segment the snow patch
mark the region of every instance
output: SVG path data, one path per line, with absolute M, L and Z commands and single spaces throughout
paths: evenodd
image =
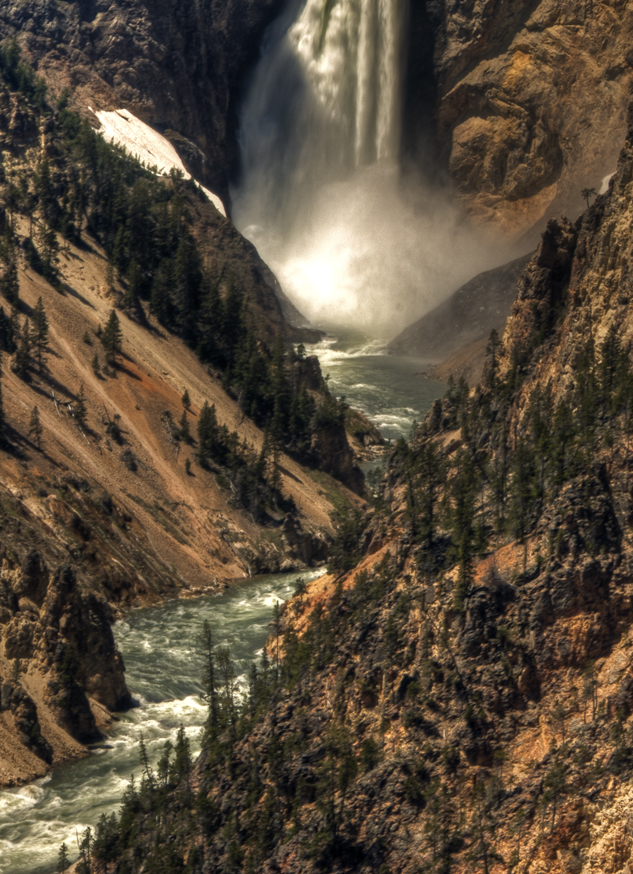
M 601 195 L 607 193 L 609 186 L 611 180 L 615 174 L 615 172 L 607 175 L 603 178 L 600 189 L 598 193 Z
M 158 175 L 168 175 L 172 169 L 180 170 L 187 180 L 192 177 L 186 170 L 176 150 L 166 138 L 125 109 L 113 111 L 96 111 L 95 114 L 101 123 L 100 134 L 108 141 L 124 147 L 132 155 L 142 162 L 149 168 L 156 168 Z M 227 216 L 223 204 L 219 197 L 198 183 L 196 183 L 223 216 Z

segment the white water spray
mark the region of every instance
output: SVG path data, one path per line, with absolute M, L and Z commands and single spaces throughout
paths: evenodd
M 406 53 L 407 0 L 309 0 L 281 19 L 272 30 L 244 106 L 240 136 L 243 176 L 233 195 L 235 224 L 250 238 L 278 276 L 286 293 L 315 324 L 333 328 L 345 324 L 384 338 L 403 328 L 467 279 L 490 264 L 490 253 L 444 198 L 425 192 L 404 192 L 397 163 L 400 147 L 403 60 Z

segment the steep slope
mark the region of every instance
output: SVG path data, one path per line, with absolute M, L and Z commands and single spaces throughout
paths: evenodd
M 228 175 L 236 156 L 235 134 L 240 97 L 246 75 L 257 56 L 262 32 L 281 8 L 278 0 L 253 3 L 249 0 L 186 2 L 116 2 L 101 0 L 59 4 L 43 0 L 3 4 L 0 10 L 0 33 L 5 37 L 18 33 L 32 59 L 57 93 L 64 87 L 70 87 L 75 105 L 84 112 L 125 108 L 162 131 L 168 131 L 191 173 L 228 202 Z
M 270 273 L 252 247 L 195 187 L 176 178 L 161 181 L 102 142 L 64 106 L 52 111 L 36 78 L 10 50 L 0 52 L 0 203 L 0 345 L 4 354 L 0 416 L 0 713 L 1 785 L 34 778 L 68 757 L 86 753 L 83 744 L 99 737 L 111 711 L 129 705 L 122 660 L 114 645 L 110 622 L 131 606 L 217 589 L 238 577 L 323 562 L 332 532 L 331 513 L 360 501 L 318 466 L 320 460 L 362 492 L 362 480 L 344 433 L 344 412 L 326 390 L 317 359 L 296 354 L 288 341 L 296 334 L 283 320 Z M 279 433 L 290 415 L 296 438 L 292 446 Z
M 477 348 L 484 346 L 492 329 L 502 334 L 516 296 L 517 281 L 532 256 L 527 255 L 495 269 L 479 274 L 459 289 L 446 301 L 408 327 L 389 343 L 388 349 L 395 354 L 410 354 L 432 361 L 442 361 L 467 346 L 478 343 Z M 481 365 L 485 354 L 485 350 L 481 356 Z
M 145 786 L 128 794 L 120 825 L 101 823 L 94 854 L 120 872 L 142 851 L 148 868 L 159 861 L 172 871 L 307 871 L 552 872 L 627 872 L 633 858 L 633 841 L 628 828 L 633 760 L 631 636 L 633 630 L 630 449 L 633 390 L 628 266 L 632 252 L 633 125 L 609 191 L 576 223 L 551 223 L 521 280 L 519 295 L 501 345 L 490 352 L 482 383 L 471 393 L 456 385 L 436 404 L 411 445 L 397 445 L 369 516 L 350 513 L 332 550 L 332 576 L 316 581 L 288 605 L 260 665 L 252 673 L 249 700 L 238 716 L 230 687 L 216 679 L 209 658 L 209 717 L 205 750 L 193 768 L 182 751 L 157 775 L 146 774 Z

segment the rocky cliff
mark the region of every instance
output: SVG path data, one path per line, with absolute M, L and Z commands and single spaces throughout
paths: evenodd
M 51 0 L 3 3 L 0 12 L 0 33 L 4 36 L 18 35 L 28 54 L 58 94 L 65 86 L 71 89 L 73 103 L 83 111 L 126 108 L 172 138 L 190 171 L 228 202 L 228 177 L 237 158 L 236 132 L 240 99 L 248 73 L 257 57 L 262 34 L 282 5 L 278 0 L 232 0 L 228 3 L 215 0 L 199 0 L 195 3 L 95 0 L 59 4 Z
M 359 500 L 327 474 L 313 471 L 322 460 L 318 446 L 310 447 L 310 418 L 327 395 L 317 359 L 295 356 L 287 340 L 296 335 L 283 319 L 274 291 L 275 279 L 250 245 L 193 186 L 177 178 L 160 181 L 105 145 L 84 164 L 68 138 L 81 129 L 94 146 L 94 133 L 76 116 L 35 102 L 36 86 L 30 70 L 0 54 L 0 286 L 0 344 L 3 360 L 0 387 L 0 746 L 0 786 L 40 777 L 51 765 L 85 753 L 84 743 L 98 738 L 114 711 L 129 704 L 122 660 L 114 645 L 111 623 L 133 606 L 220 588 L 236 578 L 323 562 L 332 534 L 330 515 L 339 502 L 352 505 Z M 222 339 L 239 328 L 240 367 L 256 364 L 261 393 L 272 391 L 266 375 L 274 346 L 279 397 L 301 401 L 302 417 L 295 408 L 292 421 L 304 423 L 290 455 L 277 446 L 272 458 L 267 437 L 248 414 L 246 392 L 237 390 L 222 358 L 211 367 L 182 338 L 174 304 L 201 284 L 201 260 L 215 268 L 205 310 L 199 299 L 182 311 L 195 325 L 210 311 L 209 343 L 221 326 Z M 164 207 L 172 200 L 184 219 L 176 238 L 179 254 L 172 269 L 147 260 L 142 272 L 147 282 L 166 269 L 160 299 L 166 308 L 162 322 L 156 316 L 159 297 L 139 296 L 141 269 L 114 268 L 113 251 L 125 258 L 124 233 L 134 226 L 133 258 L 150 257 L 169 235 Z M 122 223 L 117 249 L 111 236 L 96 229 L 105 214 L 110 182 L 127 178 L 137 183 L 114 211 L 137 204 L 135 217 Z M 69 210 L 69 197 L 101 162 L 113 160 L 106 181 Z M 334 472 L 352 479 L 357 474 L 341 422 L 331 435 L 346 460 Z M 205 414 L 209 425 L 203 454 L 198 424 Z M 111 347 L 103 339 L 113 318 L 118 338 Z M 160 243 L 157 234 L 156 215 L 162 215 Z M 237 480 L 226 465 L 238 464 Z M 230 313 L 222 301 L 235 302 Z
M 575 217 L 583 210 L 582 188 L 601 189 L 603 178 L 613 172 L 626 127 L 625 116 L 633 69 L 630 51 L 633 11 L 626 0 L 570 0 L 563 2 L 528 0 L 506 4 L 479 0 L 429 1 L 411 6 L 411 40 L 405 108 L 406 123 L 405 140 L 409 157 L 420 164 L 420 149 L 434 149 L 467 212 L 478 221 L 491 224 L 513 239 L 542 229 L 543 220 L 563 212 Z
M 613 172 L 625 129 L 625 114 L 632 73 L 630 50 L 633 14 L 626 0 L 526 0 L 498 4 L 487 0 L 411 3 L 404 103 L 404 163 L 446 174 L 467 212 L 478 221 L 492 225 L 511 238 L 537 238 L 547 217 L 565 212 L 574 217 L 583 209 L 582 188 L 600 190 L 604 176 Z M 279 0 L 181 3 L 99 0 L 62 4 L 46 0 L 5 3 L 0 11 L 0 35 L 17 35 L 31 58 L 56 91 L 70 87 L 74 104 L 82 110 L 126 108 L 171 137 L 190 170 L 228 202 L 228 178 L 237 171 L 238 152 L 236 138 L 240 101 L 267 27 L 283 8 Z

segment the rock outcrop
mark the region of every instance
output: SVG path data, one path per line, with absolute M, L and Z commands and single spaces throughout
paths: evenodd
M 412 5 L 411 42 L 405 115 L 407 149 L 412 160 L 420 162 L 418 149 L 433 143 L 466 211 L 480 222 L 489 223 L 512 238 L 541 231 L 543 220 L 563 212 L 575 217 L 583 210 L 582 188 L 600 189 L 604 178 L 614 170 L 626 126 L 626 114 L 633 71 L 630 48 L 633 31 L 633 11 L 627 0 L 564 0 L 523 0 L 499 4 L 482 0 L 438 2 Z
M 13 713 L 16 739 L 49 765 L 59 758 L 60 749 L 43 734 L 40 710 L 82 744 L 102 737 L 91 706 L 91 699 L 111 711 L 127 709 L 132 703 L 125 681 L 123 660 L 115 645 L 112 630 L 112 612 L 104 597 L 96 595 L 87 585 L 80 584 L 72 567 L 66 563 L 52 573 L 37 550 L 27 551 L 19 565 L 15 558 L 28 547 L 28 535 L 18 533 L 11 540 L 11 548 L 2 543 L 2 569 L 0 576 L 0 673 L 3 677 L 1 711 Z M 39 691 L 37 705 L 29 692 L 30 687 Z

